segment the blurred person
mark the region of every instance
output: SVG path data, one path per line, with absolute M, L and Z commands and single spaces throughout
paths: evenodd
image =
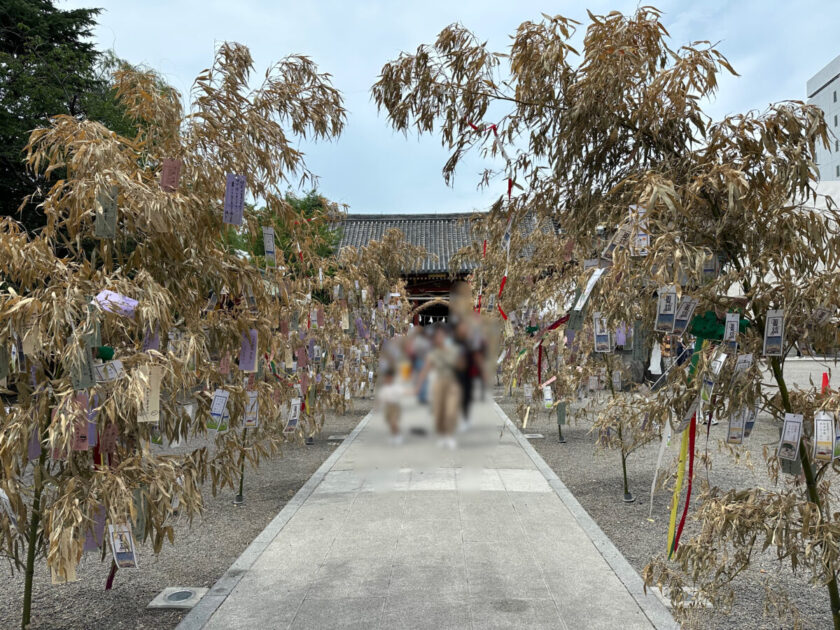
M 461 391 L 461 417 L 463 430 L 468 428 L 470 420 L 470 409 L 473 396 L 473 383 L 478 370 L 474 348 L 474 335 L 467 319 L 462 319 L 455 330 L 455 342 L 463 359 L 455 371 Z
M 390 431 L 390 442 L 394 445 L 400 445 L 404 439 L 400 430 L 401 402 L 407 392 L 404 386 L 397 378 L 397 370 L 393 367 L 387 367 L 382 374 L 382 379 L 377 392 L 377 404 L 383 412 Z
M 437 326 L 433 333 L 433 344 L 419 378 L 421 384 L 431 372 L 433 379 L 431 385 L 431 402 L 436 431 L 439 437 L 438 445 L 453 449 L 457 447 L 454 435 L 461 406 L 461 389 L 457 377 L 458 370 L 464 369 L 465 360 L 460 347 L 456 344 L 443 326 Z
M 400 364 L 404 355 L 404 345 L 405 341 L 403 337 L 399 335 L 385 341 L 379 355 L 379 371 L 382 375 L 390 369 L 396 370 Z
M 425 364 L 427 360 L 428 355 L 432 348 L 432 344 L 430 338 L 432 331 L 432 327 L 427 326 L 418 328 L 412 340 L 412 356 L 413 368 L 416 375 L 416 385 L 418 389 L 418 401 L 422 404 L 428 404 L 429 400 L 428 389 L 429 391 L 429 382 L 428 375 L 421 376 Z

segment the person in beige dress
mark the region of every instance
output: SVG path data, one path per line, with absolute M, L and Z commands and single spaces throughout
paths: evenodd
M 418 381 L 422 383 L 428 373 L 432 372 L 431 403 L 436 431 L 439 437 L 439 445 L 451 448 L 457 447 L 454 436 L 461 406 L 461 389 L 457 377 L 458 370 L 464 368 L 464 360 L 461 349 L 454 342 L 443 326 L 435 330 L 433 338 L 433 349 L 429 352 L 426 363 L 422 370 Z

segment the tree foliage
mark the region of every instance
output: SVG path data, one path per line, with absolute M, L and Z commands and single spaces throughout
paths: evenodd
M 579 23 L 558 15 L 520 24 L 506 53 L 491 52 L 480 38 L 456 24 L 444 29 L 433 44 L 385 64 L 372 96 L 396 129 L 438 134 L 451 155 L 443 170 L 448 180 L 468 151 L 504 160 L 503 176 L 518 193 L 495 203 L 487 220 L 488 250 L 476 284 L 492 295 L 508 276 L 501 303 L 507 313 L 544 304 L 572 305 L 576 287 L 583 287 L 597 266 L 607 267 L 586 308 L 603 313 L 612 327 L 638 322 L 643 330 L 654 331 L 658 290 L 673 285 L 679 295 L 698 299 L 696 323 L 689 332 L 710 341 L 689 365 L 671 371 L 664 386 L 638 402 L 639 415 L 662 426 L 671 420 L 684 437 L 697 429 L 680 422 L 699 395 L 703 380 L 716 380 L 715 395 L 701 409 L 725 418 L 758 401 L 780 426 L 785 413 L 803 413 L 806 427 L 798 454 L 804 477 L 783 477 L 775 488 L 730 490 L 704 486 L 696 510 L 700 534 L 676 550 L 675 563 L 655 560 L 644 574 L 649 584 L 667 584 L 677 599 L 684 583 L 695 583 L 703 597 L 722 603 L 733 593 L 731 581 L 764 548 L 772 548 L 778 560 L 803 571 L 814 584 L 828 585 L 835 627 L 840 628 L 840 598 L 837 591 L 839 515 L 831 511 L 834 466 L 816 465 L 812 458 L 813 412 L 836 409 L 839 401 L 810 388 L 789 392 L 784 377 L 784 357 L 762 357 L 762 343 L 767 311 L 784 309 L 786 351 L 792 343 L 825 342 L 831 331 L 817 314 L 824 306 L 833 317 L 840 302 L 838 258 L 840 216 L 831 200 L 817 199 L 815 147 L 829 138 L 821 110 L 796 100 L 712 121 L 703 111 L 703 103 L 716 95 L 720 73 L 735 73 L 717 46 L 701 41 L 672 49 L 658 10 L 644 6 L 632 14 L 590 15 L 580 53 L 569 43 Z M 745 320 L 738 335 L 738 354 L 752 354 L 756 362 L 740 377 L 711 375 L 712 353 L 719 348 L 720 336 L 714 333 L 728 310 Z M 517 227 L 534 220 L 539 227 L 518 238 Z M 772 474 L 779 470 L 775 451 L 768 451 L 767 464 Z M 761 367 L 773 376 L 774 386 L 761 385 Z
M 130 124 L 116 98 L 110 80 L 111 72 L 122 62 L 109 53 L 99 53 L 89 40 L 99 9 L 59 10 L 51 0 L 7 0 L 0 11 L 0 154 L 0 215 L 15 216 L 25 197 L 45 186 L 44 180 L 26 168 L 24 151 L 30 131 L 48 123 L 50 117 L 61 114 L 103 122 L 109 128 L 123 135 L 134 135 Z M 20 219 L 27 231 L 40 228 L 46 220 L 34 202 L 23 207 Z
M 175 508 L 190 519 L 202 509 L 201 484 L 209 480 L 213 490 L 236 483 L 244 459 L 255 464 L 286 440 L 284 403 L 296 395 L 291 383 L 255 375 L 224 366 L 224 356 L 236 356 L 250 331 L 257 332 L 259 361 L 292 342 L 273 333 L 306 288 L 291 284 L 284 300 L 278 299 L 277 278 L 268 282 L 257 268 L 224 248 L 222 213 L 227 173 L 246 173 L 248 192 L 259 202 L 282 210 L 288 178 L 310 176 L 295 145 L 299 137 L 330 138 L 341 132 L 345 116 L 339 94 L 306 56 L 287 57 L 268 70 L 262 83 L 252 88 L 253 62 L 247 47 L 225 43 L 220 46 L 213 64 L 196 79 L 187 116 L 177 91 L 162 88 L 156 74 L 121 66 L 114 77 L 117 96 L 136 132 L 127 137 L 82 116 L 51 115 L 48 126 L 34 130 L 27 146 L 27 165 L 49 185 L 39 206 L 47 220 L 38 233 L 27 232 L 10 217 L 0 220 L 0 256 L 4 261 L 5 282 L 0 289 L 0 368 L 9 373 L 6 394 L 16 396 L 9 410 L 0 410 L 2 482 L 18 524 L 2 519 L 0 549 L 16 567 L 26 569 L 28 599 L 35 552 L 45 552 L 48 565 L 61 578 L 72 576 L 86 537 L 101 513 L 109 523 L 144 523 L 134 535 L 152 540 L 156 551 L 173 536 L 172 519 Z M 194 448 L 181 455 L 149 445 L 158 430 L 167 443 L 206 434 L 214 385 L 230 391 L 228 431 L 216 431 L 213 448 Z M 116 377 L 83 384 L 77 376 L 92 359 L 93 351 L 110 363 Z M 160 423 L 143 421 L 152 371 L 161 373 Z M 242 425 L 247 392 L 257 392 L 262 421 L 250 434 L 234 430 Z M 114 236 L 101 236 L 99 222 L 107 202 L 105 194 L 116 202 Z M 178 160 L 182 168 L 178 185 L 165 191 L 160 176 L 166 160 Z M 93 298 L 106 289 L 138 302 L 127 310 Z M 99 449 L 90 450 L 86 437 L 97 436 Z

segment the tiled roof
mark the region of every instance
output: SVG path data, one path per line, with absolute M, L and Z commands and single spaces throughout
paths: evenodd
M 358 248 L 366 245 L 371 240 L 380 240 L 388 230 L 396 228 L 402 231 L 408 242 L 425 248 L 432 256 L 428 256 L 418 264 L 412 272 L 416 274 L 431 273 L 445 273 L 450 271 L 449 265 L 451 257 L 462 248 L 470 245 L 475 238 L 469 223 L 470 213 L 459 213 L 455 214 L 401 214 L 381 215 L 347 214 L 340 225 L 342 232 L 339 248 L 350 246 Z M 468 271 L 474 267 L 470 266 L 459 271 Z

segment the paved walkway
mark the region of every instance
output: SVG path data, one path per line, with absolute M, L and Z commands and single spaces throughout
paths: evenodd
M 178 627 L 184 629 L 355 628 L 476 628 L 628 629 L 675 628 L 674 621 L 656 596 L 642 594 L 641 579 L 493 402 L 475 403 L 473 429 L 459 436 L 458 450 L 440 450 L 431 437 L 410 436 L 401 447 L 389 447 L 383 417 L 371 413 L 354 431 Z M 403 413 L 404 426 L 431 428 L 427 408 L 413 407 Z

